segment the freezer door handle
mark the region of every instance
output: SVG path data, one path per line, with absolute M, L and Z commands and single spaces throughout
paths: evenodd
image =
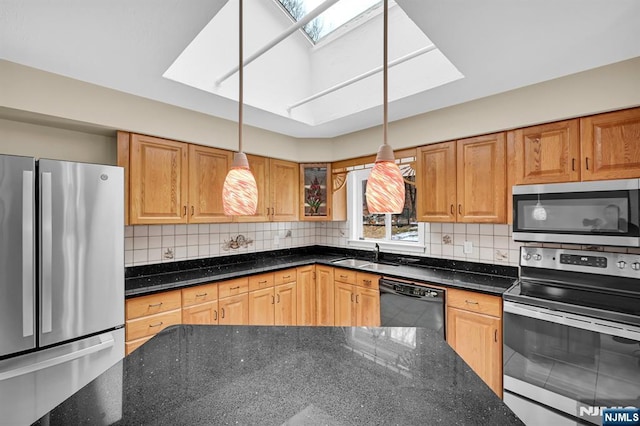
M 43 172 L 41 176 L 41 254 L 42 254 L 41 265 L 42 270 L 41 277 L 42 299 L 42 333 L 48 333 L 52 331 L 52 177 L 50 172 Z
M 22 289 L 23 337 L 33 336 L 34 332 L 34 230 L 34 182 L 33 171 L 23 171 L 22 192 L 22 262 Z
M 114 339 L 110 338 L 106 340 L 100 336 L 100 342 L 96 344 L 76 351 L 65 353 L 61 355 L 45 359 L 5 371 L 0 371 L 0 382 L 15 377 L 31 373 L 81 358 L 109 348 L 113 347 L 115 343 Z

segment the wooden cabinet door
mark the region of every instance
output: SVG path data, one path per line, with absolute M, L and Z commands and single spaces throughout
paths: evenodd
M 335 324 L 334 311 L 334 270 L 332 267 L 321 265 L 316 265 L 316 324 L 319 326 L 332 326 Z
M 447 310 L 447 341 L 452 347 L 464 360 L 488 385 L 498 396 L 502 398 L 502 345 L 501 320 L 491 316 L 470 312 L 450 307 Z
M 425 146 L 417 150 L 416 173 L 417 211 L 418 220 L 428 222 L 456 222 L 456 153 L 455 142 L 448 142 Z
M 272 213 L 271 220 L 276 221 L 297 221 L 299 210 L 299 167 L 297 163 L 274 159 L 270 159 L 270 197 Z
M 335 317 L 334 326 L 352 326 L 356 325 L 356 321 L 354 309 L 354 305 L 355 297 L 354 292 L 355 286 L 340 282 L 335 282 L 335 296 L 334 311 Z
M 220 310 L 219 321 L 219 325 L 247 325 L 249 320 L 248 297 L 248 293 L 238 295 L 229 297 L 219 300 L 219 312 Z
M 303 326 L 312 326 L 316 325 L 316 274 L 314 265 L 297 268 L 296 297 L 296 325 Z
M 505 133 L 496 134 L 477 137 L 457 141 L 457 222 L 473 222 L 506 223 L 506 176 Z
M 198 145 L 189 145 L 189 203 L 188 222 L 194 223 L 231 222 L 232 216 L 225 216 L 222 201 L 222 191 L 225 179 L 232 162 L 232 152 Z
M 188 148 L 187 144 L 142 135 L 132 134 L 130 144 L 130 196 L 131 200 L 129 221 L 132 224 L 187 223 L 188 179 Z
M 273 288 L 265 288 L 267 289 L 258 290 L 250 292 L 248 300 L 249 306 L 249 325 L 274 325 L 275 305 L 275 297 Z
M 249 216 L 237 216 L 233 219 L 238 222 L 268 222 L 270 219 L 270 206 L 270 192 L 269 188 L 270 176 L 270 162 L 268 158 L 254 155 L 247 155 L 250 168 L 255 178 L 258 192 L 258 201 L 255 215 Z
M 380 294 L 378 289 L 361 289 L 358 287 L 355 300 L 356 306 L 356 326 L 380 327 Z
M 531 184 L 580 181 L 580 151 L 579 124 L 578 119 L 559 122 L 546 124 L 513 131 L 509 136 L 514 137 L 515 163 L 515 184 Z
M 333 197 L 331 163 L 299 164 L 300 172 L 299 176 L 300 184 L 300 206 L 299 219 L 302 221 L 329 221 L 332 217 L 332 205 Z
M 597 180 L 635 178 L 640 177 L 640 108 L 597 115 L 580 119 L 581 128 L 582 172 L 582 181 Z
M 186 307 L 182 309 L 182 324 L 198 324 L 209 325 L 218 324 L 218 302 L 214 301 Z
M 275 287 L 275 325 L 296 325 L 296 282 L 280 285 Z

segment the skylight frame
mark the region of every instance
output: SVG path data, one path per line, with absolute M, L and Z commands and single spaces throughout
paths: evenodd
M 304 27 L 300 29 L 312 46 L 319 46 L 331 40 L 334 40 L 340 37 L 380 14 L 382 11 L 383 0 L 377 0 L 377 2 L 359 13 L 335 28 L 331 30 L 316 40 L 314 40 Z M 295 23 L 296 19 L 280 0 L 273 0 L 284 13 Z M 395 0 L 390 0 L 389 5 L 390 8 L 396 5 Z M 327 12 L 325 11 L 312 21 L 312 22 L 321 17 Z M 335 6 L 333 4 L 328 10 Z

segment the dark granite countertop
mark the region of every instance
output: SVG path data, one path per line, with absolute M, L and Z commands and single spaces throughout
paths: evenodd
M 41 425 L 144 425 L 317 425 L 422 425 L 426 424 L 461 425 L 519 425 L 523 424 L 442 339 L 435 331 L 419 328 L 256 327 L 230 326 L 175 326 L 165 330 L 36 422 Z
M 353 267 L 334 265 L 333 261 L 347 257 L 354 258 L 369 259 L 370 253 L 355 251 L 349 251 L 316 246 L 311 248 L 215 258 L 196 261 L 176 262 L 132 268 L 128 268 L 125 283 L 125 297 L 133 297 L 168 290 L 247 276 L 284 269 L 315 264 L 322 264 L 365 272 L 369 272 L 394 278 L 400 278 L 497 295 L 501 295 L 517 281 L 517 268 L 464 262 L 457 262 L 440 259 L 400 257 L 386 255 L 393 261 L 400 264 L 396 266 L 379 265 L 379 270 L 373 271 Z

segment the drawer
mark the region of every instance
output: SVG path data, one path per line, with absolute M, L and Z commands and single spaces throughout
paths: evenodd
M 274 282 L 275 276 L 271 273 L 269 274 L 264 274 L 260 275 L 252 276 L 248 278 L 249 282 L 249 291 L 253 291 L 262 289 L 272 287 L 274 286 Z
M 334 272 L 334 279 L 335 281 L 354 285 L 357 284 L 357 272 L 352 270 L 336 268 Z
M 288 270 L 279 271 L 275 272 L 274 277 L 274 285 L 279 285 L 287 283 L 294 282 L 297 280 L 297 269 L 286 269 Z
M 248 278 L 242 278 L 238 279 L 225 281 L 218 283 L 218 297 L 223 298 L 240 294 L 247 293 L 249 289 Z
M 128 355 L 134 351 L 145 343 L 153 337 L 151 335 L 150 337 L 146 337 L 128 342 L 125 343 L 125 355 Z
M 502 318 L 502 301 L 501 297 L 468 291 L 452 289 L 447 289 L 446 296 L 446 300 L 447 306 L 453 307 L 471 312 L 475 312 L 493 316 L 498 318 Z
M 380 276 L 372 274 L 357 272 L 356 275 L 357 282 L 356 283 L 357 286 L 365 288 L 369 288 L 377 290 L 379 289 L 379 282 Z
M 188 288 L 182 290 L 182 307 L 186 307 L 207 302 L 214 301 L 218 299 L 218 283 L 213 284 L 199 285 L 199 286 Z
M 181 307 L 181 290 L 176 290 L 174 291 L 164 292 L 155 294 L 127 299 L 125 304 L 126 308 L 126 319 L 128 320 L 173 310 Z
M 127 321 L 126 324 L 126 341 L 130 341 L 141 338 L 154 335 L 168 326 L 181 324 L 182 314 L 181 309 L 176 310 Z

